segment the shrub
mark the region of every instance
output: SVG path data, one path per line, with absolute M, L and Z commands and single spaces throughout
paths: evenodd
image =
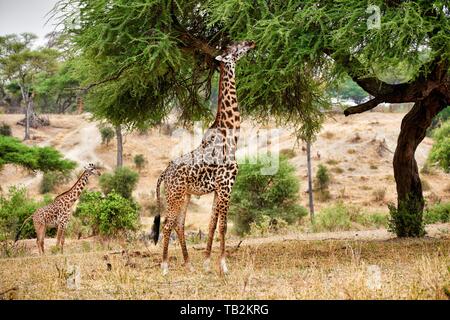
M 134 156 L 133 160 L 136 167 L 139 171 L 143 168 L 145 167 L 146 160 L 143 154 L 138 154 Z
M 80 198 L 80 202 L 76 210 L 75 215 L 81 222 L 81 226 L 88 226 L 92 229 L 93 233 L 105 236 L 111 236 L 123 231 L 132 230 L 137 230 L 138 226 L 139 211 L 139 207 L 134 201 L 125 198 L 113 191 L 104 196 L 99 192 L 94 192 L 84 191 Z
M 100 176 L 100 185 L 102 190 L 105 194 L 109 194 L 114 190 L 123 197 L 127 199 L 132 199 L 132 193 L 136 186 L 139 178 L 139 174 L 126 167 L 120 167 L 115 170 L 113 174 L 109 173 L 106 173 Z
M 328 188 L 331 178 L 327 167 L 321 164 L 319 164 L 317 173 L 316 174 L 316 188 L 320 190 L 324 190 Z
M 450 172 L 450 121 L 446 121 L 440 128 L 434 130 L 433 137 L 435 141 L 432 147 L 431 151 L 429 155 L 429 160 L 431 163 L 435 163 L 441 167 L 445 172 Z
M 27 218 L 31 216 L 37 209 L 46 205 L 52 201 L 49 197 L 45 197 L 43 201 L 36 201 L 33 199 L 28 198 L 26 189 L 13 186 L 9 189 L 7 194 L 5 195 L 0 194 L 0 237 L 6 239 L 14 237 L 19 228 Z M 32 221 L 29 221 L 24 227 L 21 232 L 21 238 L 34 238 L 36 236 Z M 47 234 L 52 236 L 56 230 L 49 231 L 48 229 Z
M 0 135 L 7 136 L 11 136 L 12 134 L 11 127 L 7 124 L 3 122 L 4 123 L 0 124 Z
M 265 175 L 261 174 L 261 169 L 267 166 L 267 158 L 259 159 L 256 163 L 252 164 L 247 161 L 240 165 L 239 172 L 232 192 L 230 210 L 230 216 L 234 223 L 234 231 L 238 234 L 242 235 L 250 232 L 251 225 L 260 226 L 268 219 L 274 223 L 275 219 L 281 219 L 288 224 L 292 224 L 300 220 L 303 216 L 307 215 L 307 210 L 303 207 L 297 204 L 299 187 L 298 179 L 295 175 L 295 168 L 289 164 L 286 157 L 282 156 L 280 158 L 278 171 L 273 175 Z
M 422 237 L 425 233 L 423 222 L 423 215 L 420 209 L 421 206 L 418 200 L 409 199 L 409 197 L 406 201 L 402 201 L 398 208 L 393 204 L 388 204 L 389 211 L 391 216 L 388 227 L 389 231 L 395 233 L 399 237 Z
M 388 218 L 386 214 L 376 212 L 372 213 L 364 212 L 361 208 L 354 206 L 346 206 L 343 202 L 339 202 L 334 205 L 324 208 L 317 213 L 313 227 L 314 231 L 344 231 L 354 229 L 359 229 L 362 227 L 374 227 L 378 228 L 387 226 L 388 222 Z
M 108 145 L 110 141 L 114 138 L 115 134 L 115 132 L 112 127 L 106 126 L 102 126 L 104 127 L 100 127 L 99 129 L 101 136 L 102 140 L 102 144 L 104 144 Z
M 54 191 L 56 185 L 59 184 L 68 182 L 70 178 L 70 172 L 68 171 L 64 172 L 50 171 L 44 173 L 39 187 L 39 190 L 41 194 L 49 193 Z
M 450 222 L 450 202 L 445 202 L 447 203 L 438 203 L 425 210 L 424 213 L 423 219 L 425 224 L 439 223 L 440 222 L 445 223 Z

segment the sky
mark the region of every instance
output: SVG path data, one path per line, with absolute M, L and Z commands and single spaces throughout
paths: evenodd
M 36 40 L 35 46 L 45 44 L 45 35 L 53 31 L 55 27 L 54 21 L 50 21 L 46 24 L 48 17 L 46 16 L 56 3 L 59 0 L 0 0 L 0 35 L 4 35 L 14 33 L 31 32 L 35 34 L 40 38 Z

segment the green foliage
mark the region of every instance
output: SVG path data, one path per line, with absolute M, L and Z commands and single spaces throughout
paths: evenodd
M 0 124 L 0 135 L 6 136 L 10 136 L 12 135 L 11 128 L 9 125 L 3 122 L 4 123 Z
M 230 216 L 234 223 L 234 230 L 241 235 L 249 232 L 252 224 L 261 225 L 268 219 L 274 223 L 277 219 L 282 220 L 289 224 L 295 223 L 308 213 L 306 209 L 297 204 L 298 200 L 299 185 L 297 177 L 295 175 L 295 168 L 289 164 L 285 157 L 280 157 L 278 171 L 272 175 L 265 175 L 261 173 L 261 169 L 268 167 L 269 158 L 259 159 L 254 163 L 248 162 L 240 164 L 239 171 L 232 193 L 230 205 Z
M 400 202 L 398 209 L 393 203 L 388 204 L 389 211 L 391 216 L 389 221 L 388 230 L 394 233 L 399 237 L 422 237 L 425 233 L 423 217 L 423 213 L 421 209 L 421 205 L 419 201 L 412 199 L 409 197 L 405 200 Z
M 0 135 L 0 168 L 6 164 L 13 164 L 18 165 L 30 170 L 38 170 L 46 172 L 49 171 L 60 171 L 62 172 L 72 170 L 76 164 L 72 161 L 63 159 L 61 153 L 51 147 L 46 147 L 28 146 L 22 143 L 16 138 L 4 136 Z
M 318 169 L 316 175 L 315 184 L 315 188 L 321 201 L 326 201 L 330 199 L 331 197 L 330 193 L 328 189 L 331 180 L 331 176 L 328 169 L 325 165 L 319 164 Z
M 29 217 L 39 208 L 48 204 L 52 201 L 49 197 L 45 197 L 43 201 L 37 201 L 27 196 L 27 192 L 25 188 L 20 188 L 13 186 L 8 191 L 7 195 L 0 194 L 0 237 L 7 239 L 14 238 L 15 235 L 22 223 Z M 21 235 L 22 238 L 33 238 L 36 236 L 32 221 L 28 221 L 22 230 Z M 53 229 L 52 233 L 47 234 L 55 234 Z
M 99 129 L 101 136 L 102 140 L 102 144 L 104 144 L 108 145 L 110 141 L 114 138 L 115 134 L 115 133 L 114 129 L 108 126 L 103 126 Z
M 139 178 L 139 174 L 126 167 L 120 167 L 115 170 L 113 174 L 109 173 L 102 174 L 100 177 L 100 185 L 103 192 L 108 195 L 110 193 L 114 190 L 116 192 L 126 199 L 132 199 L 132 193 L 136 186 Z
M 93 230 L 93 233 L 105 236 L 111 236 L 115 235 L 119 232 L 130 230 L 137 230 L 138 226 L 139 210 L 139 206 L 133 201 L 125 198 L 113 191 L 104 196 L 99 192 L 94 192 L 84 191 L 80 198 L 80 201 L 75 213 L 75 217 L 81 222 L 81 226 L 87 226 Z
M 346 77 L 346 78 L 338 83 L 336 87 L 332 92 L 332 94 L 337 96 L 342 99 L 350 99 L 356 102 L 357 103 L 361 103 L 364 99 L 368 97 L 368 96 L 367 92 L 366 92 L 353 81 L 348 77 Z
M 450 202 L 445 202 L 447 203 L 438 203 L 428 208 L 424 211 L 423 219 L 425 224 L 441 223 L 445 223 L 450 222 Z
M 70 171 L 61 172 L 53 171 L 44 172 L 41 182 L 39 186 L 39 190 L 41 194 L 49 193 L 54 191 L 56 185 L 63 183 L 67 183 L 70 178 Z
M 138 154 L 134 156 L 133 160 L 136 167 L 139 171 L 143 168 L 145 167 L 146 161 L 146 160 L 143 154 Z
M 346 205 L 342 202 L 338 202 L 337 204 L 321 209 L 316 216 L 313 227 L 313 230 L 317 232 L 332 231 L 343 231 L 355 229 L 360 229 L 364 227 L 373 227 L 378 228 L 387 226 L 388 218 L 386 214 L 378 213 L 371 213 L 365 212 L 359 207 Z
M 437 164 L 446 172 L 450 172 L 450 121 L 446 121 L 441 127 L 434 130 L 433 137 L 435 141 L 429 155 L 429 161 Z

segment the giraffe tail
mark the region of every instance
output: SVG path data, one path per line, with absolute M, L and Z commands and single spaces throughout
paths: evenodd
M 160 187 L 162 181 L 163 181 L 165 174 L 165 170 L 160 176 L 157 181 L 156 194 L 157 200 L 158 212 L 154 219 L 154 220 L 150 236 L 153 240 L 155 244 L 156 245 L 159 239 L 160 228 L 161 212 L 162 211 L 160 193 Z
M 31 216 L 25 219 L 18 231 L 15 237 L 15 243 L 19 240 L 20 234 L 23 228 L 28 221 L 29 220 L 34 216 L 32 214 Z

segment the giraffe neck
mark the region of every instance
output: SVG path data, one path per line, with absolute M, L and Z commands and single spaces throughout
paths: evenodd
M 77 181 L 69 190 L 59 196 L 54 200 L 63 198 L 68 201 L 72 204 L 80 197 L 82 191 L 86 185 L 88 181 L 89 175 L 87 170 L 86 169 Z
M 231 148 L 230 151 L 232 155 L 234 155 L 239 137 L 240 123 L 240 114 L 237 101 L 235 77 L 235 67 L 234 63 L 225 63 L 221 62 L 220 67 L 219 93 L 218 96 L 218 106 L 215 120 L 211 128 L 218 129 L 225 137 L 227 146 Z

